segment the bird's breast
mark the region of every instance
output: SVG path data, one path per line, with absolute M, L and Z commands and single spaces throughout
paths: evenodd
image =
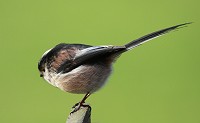
M 91 93 L 96 91 L 102 87 L 104 85 L 112 70 L 111 71 L 111 66 L 106 66 L 99 64 L 95 64 L 91 65 L 82 65 L 78 67 L 67 73 L 52 74 L 51 76 L 52 76 L 49 83 L 59 88 L 64 91 L 72 93 L 82 93 L 82 94 L 86 93 L 91 92 Z

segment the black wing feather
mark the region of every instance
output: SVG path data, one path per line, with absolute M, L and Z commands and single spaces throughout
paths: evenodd
M 110 56 L 110 55 L 114 55 L 114 54 L 124 50 L 125 50 L 127 49 L 123 46 L 101 46 L 97 47 L 91 47 L 84 49 L 80 51 L 80 55 L 79 53 L 73 58 L 75 59 L 69 60 L 68 60 L 61 65 L 57 72 L 61 72 L 65 73 L 70 71 L 79 66 L 85 63 L 87 63 L 94 60 L 101 59 L 99 60 L 104 59 Z

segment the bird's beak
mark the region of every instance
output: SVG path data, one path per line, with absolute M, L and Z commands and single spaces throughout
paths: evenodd
M 40 77 L 43 77 L 43 73 L 41 71 L 40 73 Z

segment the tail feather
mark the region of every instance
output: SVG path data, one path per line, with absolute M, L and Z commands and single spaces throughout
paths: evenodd
M 137 39 L 132 41 L 124 46 L 127 48 L 125 49 L 129 50 L 138 46 L 152 39 L 156 38 L 169 32 L 173 30 L 178 29 L 188 24 L 192 24 L 190 23 L 192 22 L 188 23 L 181 24 L 167 28 L 154 32 L 146 35 Z

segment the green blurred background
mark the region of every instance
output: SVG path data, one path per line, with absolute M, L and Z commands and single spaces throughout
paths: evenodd
M 158 38 L 122 55 L 118 61 L 114 64 L 114 71 L 105 87 L 90 97 L 87 101 L 93 107 L 92 114 L 92 122 L 95 123 L 185 123 L 200 123 L 200 51 L 199 20 L 200 4 L 199 0 L 154 0 L 150 1 L 136 0 L 103 0 L 99 1 L 89 0 L 58 0 L 54 1 L 44 0 L 0 0 L 0 66 L 1 77 L 0 86 L 0 123 L 64 123 L 70 111 L 71 107 L 83 97 L 83 95 L 76 95 L 63 92 L 58 89 L 51 86 L 40 77 L 37 68 L 37 63 L 43 53 L 48 49 L 61 42 L 70 43 L 80 43 L 94 45 L 122 45 L 134 39 L 156 30 L 182 23 L 189 22 L 195 22 L 187 27 Z

